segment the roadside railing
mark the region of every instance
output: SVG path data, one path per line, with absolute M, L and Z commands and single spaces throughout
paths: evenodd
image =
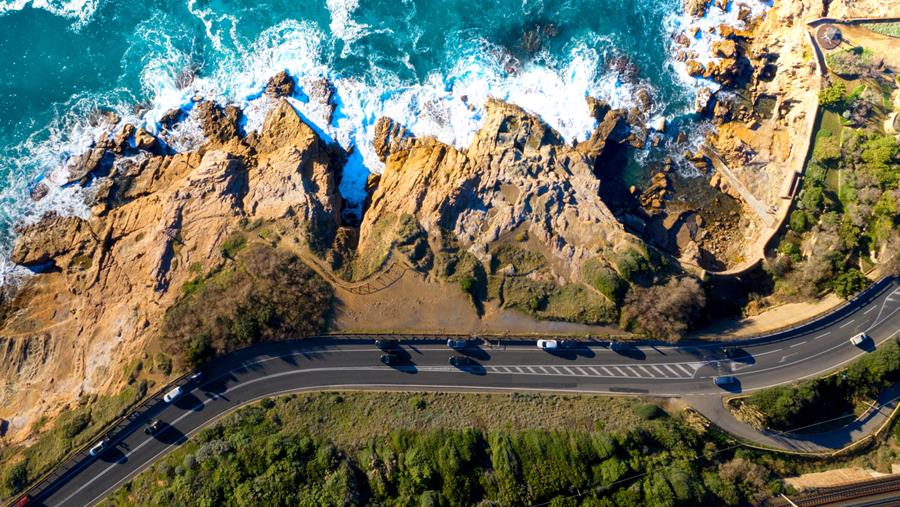
M 188 372 L 171 381 L 132 407 L 122 416 L 103 427 L 94 438 L 88 440 L 85 444 L 70 451 L 61 462 L 43 474 L 26 489 L 15 496 L 9 505 L 14 507 L 18 501 L 24 497 L 39 499 L 44 492 L 57 481 L 64 477 L 77 467 L 81 466 L 89 455 L 90 448 L 101 440 L 109 439 L 111 446 L 117 444 L 124 430 L 133 424 L 149 411 L 149 409 L 163 399 L 164 394 L 177 385 L 181 384 L 193 372 Z

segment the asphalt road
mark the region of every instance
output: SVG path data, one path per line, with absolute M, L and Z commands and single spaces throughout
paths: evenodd
M 737 352 L 726 356 L 716 343 L 676 346 L 641 344 L 613 351 L 607 342 L 591 342 L 574 349 L 550 353 L 537 349 L 533 340 L 504 340 L 501 345 L 479 344 L 462 352 L 477 364 L 461 369 L 448 365 L 448 356 L 458 355 L 439 340 L 409 337 L 402 340 L 403 364 L 389 367 L 378 362 L 380 354 L 369 337 L 334 337 L 261 345 L 223 358 L 207 371 L 202 380 L 185 384 L 186 394 L 171 404 L 161 400 L 132 424 L 132 431 L 113 437 L 109 448 L 98 457 L 78 456 L 79 464 L 34 500 L 52 506 L 92 505 L 200 429 L 241 405 L 264 397 L 291 392 L 323 389 L 510 391 L 573 392 L 684 397 L 720 427 L 743 438 L 778 448 L 805 450 L 838 448 L 860 437 L 883 421 L 891 404 L 854 427 L 818 438 L 759 432 L 735 420 L 722 407 L 721 397 L 730 393 L 746 392 L 827 373 L 873 350 L 879 344 L 900 335 L 900 281 L 886 281 L 842 309 L 811 324 L 754 341 L 729 343 Z M 165 429 L 153 436 L 146 435 L 139 427 L 150 418 L 165 421 Z M 725 391 L 711 380 L 718 375 L 734 375 L 738 381 Z M 862 347 L 851 346 L 847 340 L 858 332 L 867 332 L 873 339 Z

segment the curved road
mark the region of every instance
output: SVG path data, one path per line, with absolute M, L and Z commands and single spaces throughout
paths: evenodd
M 900 334 L 900 282 L 888 279 L 840 309 L 808 325 L 752 341 L 728 343 L 739 351 L 727 358 L 716 344 L 677 345 L 642 344 L 615 351 L 606 342 L 590 342 L 578 348 L 551 354 L 537 349 L 533 340 L 506 340 L 500 345 L 481 344 L 463 351 L 478 363 L 462 370 L 448 365 L 448 356 L 454 355 L 440 340 L 411 337 L 403 338 L 404 365 L 393 367 L 382 365 L 371 338 L 333 337 L 261 345 L 227 356 L 208 369 L 202 380 L 185 384 L 186 394 L 171 405 L 160 400 L 112 439 L 111 446 L 96 459 L 80 454 L 74 467 L 33 499 L 45 505 L 75 506 L 92 505 L 195 432 L 234 409 L 253 400 L 282 393 L 322 389 L 542 391 L 683 397 L 725 430 L 747 440 L 782 449 L 808 451 L 839 448 L 867 434 L 885 420 L 894 402 L 885 403 L 884 409 L 840 432 L 803 436 L 758 431 L 734 419 L 722 406 L 722 397 L 728 393 L 711 382 L 715 375 L 732 375 L 739 379 L 732 392 L 746 392 L 819 375 L 840 367 Z M 139 430 L 148 419 L 160 419 L 166 423 L 164 430 L 152 437 Z M 865 330 L 874 340 L 862 348 L 848 344 L 849 337 Z

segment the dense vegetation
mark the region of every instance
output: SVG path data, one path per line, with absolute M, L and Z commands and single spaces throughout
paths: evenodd
M 634 287 L 629 291 L 621 312 L 623 326 L 647 337 L 664 340 L 675 341 L 682 337 L 700 317 L 706 302 L 705 292 L 695 278 L 671 278 L 665 285 L 656 285 L 648 288 Z
M 232 258 L 221 270 L 206 276 L 201 276 L 184 286 L 184 297 L 167 312 L 162 334 L 169 351 L 184 364 L 196 366 L 215 356 L 259 341 L 296 338 L 322 331 L 326 324 L 334 291 L 326 282 L 294 255 L 266 245 L 258 244 L 246 245 L 239 241 L 228 241 L 227 257 Z
M 900 261 L 897 257 L 900 243 L 900 145 L 894 137 L 881 133 L 878 129 L 886 98 L 896 85 L 890 81 L 870 78 L 847 92 L 848 86 L 838 80 L 820 93 L 820 102 L 825 108 L 796 207 L 789 219 L 789 228 L 779 246 L 779 255 L 769 262 L 768 269 L 776 280 L 776 287 L 784 295 L 811 298 L 831 289 L 843 297 L 848 297 L 866 287 L 867 281 L 863 274 L 879 262 L 884 272 L 897 272 Z
M 858 403 L 870 401 L 900 378 L 900 349 L 896 341 L 891 340 L 876 351 L 852 363 L 845 371 L 826 377 L 804 381 L 792 386 L 782 386 L 759 391 L 739 401 L 752 409 L 752 415 L 758 425 L 784 431 L 799 428 L 818 423 L 850 413 Z
M 629 429 L 618 431 L 574 431 L 491 429 L 430 429 L 416 432 L 398 429 L 368 439 L 355 446 L 335 444 L 293 423 L 293 418 L 304 418 L 297 408 L 314 409 L 291 397 L 265 401 L 229 417 L 224 423 L 200 433 L 197 438 L 123 487 L 109 501 L 117 505 L 390 505 L 406 506 L 529 505 L 537 504 L 610 506 L 733 505 L 757 501 L 780 489 L 781 484 L 766 467 L 753 462 L 749 454 L 718 446 L 713 439 L 703 437 L 704 430 L 679 417 L 671 417 L 654 405 L 640 411 L 645 418 Z M 423 402 L 407 410 L 428 410 Z

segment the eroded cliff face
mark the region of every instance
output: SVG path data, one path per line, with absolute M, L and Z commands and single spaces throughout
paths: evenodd
M 207 273 L 223 261 L 222 244 L 249 221 L 282 221 L 298 229 L 315 220 L 320 228 L 335 229 L 342 209 L 338 189 L 342 154 L 325 145 L 284 100 L 272 108 L 260 133 L 242 138 L 237 127 L 238 111 L 227 111 L 211 103 L 201 103 L 192 113 L 202 121 L 209 140 L 196 152 L 162 156 L 158 139 L 135 141 L 140 132 L 126 125 L 117 135 L 98 141 L 96 157 L 84 157 L 72 167 L 81 179 L 100 176 L 90 187 L 96 191 L 89 218 L 46 216 L 36 224 L 23 228 L 12 255 L 15 262 L 44 272 L 32 278 L 19 299 L 19 310 L 0 328 L 0 418 L 11 421 L 9 442 L 27 435 L 31 423 L 44 415 L 51 417 L 87 393 L 115 393 L 122 384 L 126 366 L 142 356 L 158 332 L 166 310 L 176 301 L 184 284 L 199 273 Z M 107 160 L 109 175 L 98 174 L 101 167 L 90 160 Z
M 599 124 L 597 136 L 576 148 L 565 143 L 561 137 L 538 118 L 515 106 L 498 101 L 489 101 L 485 122 L 467 150 L 459 150 L 431 138 L 414 139 L 391 120 L 383 119 L 378 126 L 376 146 L 386 165 L 361 226 L 357 257 L 364 259 L 384 259 L 391 245 L 403 240 L 395 234 L 397 227 L 384 227 L 389 223 L 398 223 L 405 217 L 412 217 L 426 233 L 432 250 L 453 241 L 488 265 L 492 245 L 514 231 L 526 233 L 542 247 L 544 254 L 554 257 L 557 277 L 577 281 L 581 263 L 607 249 L 622 247 L 640 241 L 628 234 L 599 197 L 600 180 L 595 175 L 595 163 L 619 118 L 615 114 Z M 365 263 L 362 271 L 377 269 L 377 265 Z M 354 276 L 366 275 L 355 271 Z

